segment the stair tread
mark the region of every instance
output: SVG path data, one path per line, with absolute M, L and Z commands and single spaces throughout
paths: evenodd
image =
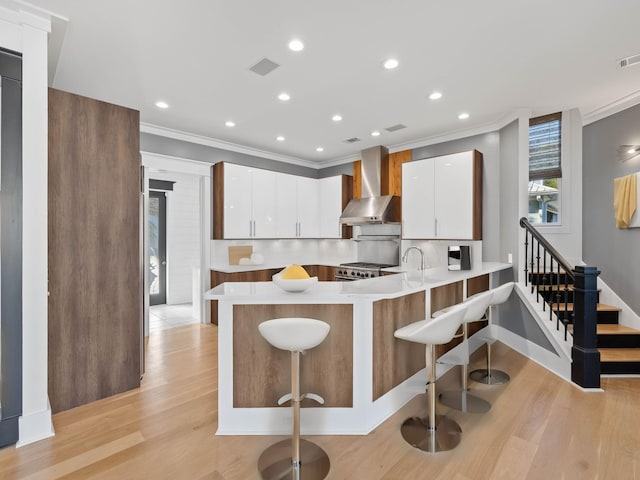
M 640 348 L 600 348 L 599 350 L 601 358 L 601 362 L 640 362 Z
M 617 311 L 621 311 L 621 309 L 617 307 L 610 305 L 597 303 L 597 311 L 605 312 L 606 311 L 614 312 Z M 550 305 L 554 311 L 558 310 L 565 311 L 565 304 L 563 303 L 558 304 L 554 303 Z M 566 311 L 573 311 L 574 306 L 573 303 L 567 303 L 566 306 Z
M 616 324 L 597 324 L 597 335 L 625 335 L 640 334 L 640 330 L 633 329 L 633 328 L 622 325 Z

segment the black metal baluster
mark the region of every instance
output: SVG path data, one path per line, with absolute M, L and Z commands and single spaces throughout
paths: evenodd
M 541 288 L 546 289 L 547 277 L 546 262 L 547 256 L 547 252 L 546 248 L 543 247 L 543 272 L 542 283 L 542 287 L 538 287 Z M 547 304 L 543 293 L 543 312 L 547 311 L 546 310 L 546 302 Z
M 528 285 L 528 265 L 527 258 L 528 248 L 529 240 L 528 242 L 529 235 L 527 230 L 525 228 L 525 242 L 524 244 L 525 248 L 524 255 L 525 253 L 524 260 L 524 265 L 525 283 L 525 287 L 529 286 Z
M 537 245 L 536 270 L 536 300 L 539 304 L 540 277 L 540 243 L 538 240 Z
M 567 324 L 569 319 L 568 312 L 568 290 L 569 292 L 568 285 L 568 274 L 566 271 L 564 274 L 564 309 L 565 311 L 563 320 L 565 324 L 565 341 L 566 339 L 566 332 Z
M 532 233 L 531 244 L 530 267 L 531 283 L 531 292 L 533 295 L 534 287 L 534 276 L 533 278 L 534 272 L 534 238 Z
M 549 315 L 550 321 L 552 320 L 553 310 L 553 306 L 555 298 L 555 293 L 553 285 L 553 279 L 554 275 L 553 268 L 553 260 L 554 260 L 553 256 L 550 256 L 550 271 L 548 296 L 549 302 Z

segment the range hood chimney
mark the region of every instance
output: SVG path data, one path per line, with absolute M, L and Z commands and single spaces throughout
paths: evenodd
M 399 223 L 401 199 L 397 196 L 387 195 L 381 195 L 382 185 L 382 169 L 388 170 L 388 148 L 381 146 L 376 146 L 361 151 L 362 159 L 362 198 L 350 200 L 340 218 L 341 224 L 353 225 L 387 223 Z

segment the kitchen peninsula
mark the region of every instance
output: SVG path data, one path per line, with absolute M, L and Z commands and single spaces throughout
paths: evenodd
M 446 267 L 388 275 L 378 278 L 348 282 L 320 282 L 305 292 L 287 293 L 271 282 L 248 282 L 224 283 L 206 292 L 205 299 L 218 300 L 218 386 L 218 435 L 254 434 L 288 434 L 290 429 L 291 409 L 277 406 L 277 399 L 289 392 L 289 354 L 270 346 L 257 331 L 260 322 L 273 318 L 298 316 L 320 319 L 330 324 L 331 331 L 324 343 L 303 355 L 301 371 L 301 391 L 318 394 L 325 399 L 324 405 L 303 401 L 302 434 L 367 434 L 424 389 L 424 346 L 399 341 L 392 335 L 396 329 L 429 316 L 431 312 L 459 302 L 476 293 L 497 286 L 496 272 L 512 268 L 510 264 L 485 262 L 471 271 L 448 271 Z M 455 346 L 449 345 L 442 348 L 438 355 Z

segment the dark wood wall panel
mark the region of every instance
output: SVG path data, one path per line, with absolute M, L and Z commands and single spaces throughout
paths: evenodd
M 49 89 L 49 221 L 48 225 L 49 247 L 49 396 L 54 413 L 140 386 L 140 357 L 141 294 L 139 231 L 140 171 L 139 134 L 139 115 L 136 111 L 56 90 Z
M 433 313 L 444 308 L 454 305 L 463 301 L 463 281 L 459 281 L 431 289 L 431 313 Z M 462 339 L 454 339 L 446 345 L 440 345 L 436 347 L 436 356 L 439 357 L 446 352 L 460 343 Z
M 467 279 L 467 298 L 477 293 L 489 290 L 489 275 L 485 274 Z M 479 322 L 474 322 L 469 324 L 468 335 L 470 337 L 475 333 L 486 326 L 488 322 L 486 321 L 481 321 Z
M 212 166 L 212 186 L 213 190 L 212 195 L 212 217 L 213 221 L 212 228 L 212 239 L 217 240 L 224 239 L 224 163 L 220 162 Z
M 409 324 L 426 318 L 425 292 L 423 291 L 401 297 L 373 302 L 373 380 L 372 397 L 374 401 L 425 367 L 425 346 L 419 344 L 398 339 L 394 337 L 395 330 Z
M 473 225 L 472 240 L 482 240 L 483 230 L 482 232 L 483 214 L 483 154 L 474 149 L 473 153 L 474 157 L 473 166 Z
M 274 407 L 281 396 L 291 391 L 290 374 L 290 353 L 271 346 L 259 333 L 258 326 L 263 320 L 286 317 L 308 317 L 328 322 L 331 329 L 326 339 L 318 346 L 308 351 L 301 358 L 301 393 L 316 393 L 324 398 L 326 407 L 351 407 L 353 403 L 353 307 L 349 304 L 262 304 L 258 305 L 235 305 L 233 312 L 233 383 L 235 408 Z M 302 405 L 317 406 L 321 405 L 306 399 Z

